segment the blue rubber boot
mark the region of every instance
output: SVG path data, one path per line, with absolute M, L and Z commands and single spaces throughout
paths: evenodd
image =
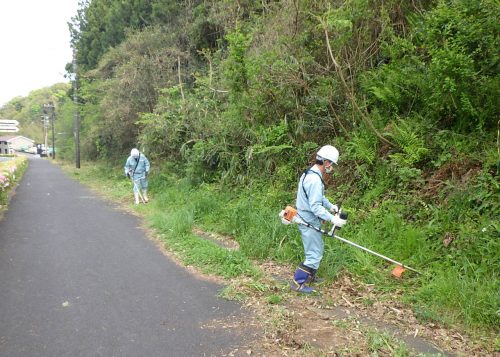
M 302 264 L 301 263 L 295 272 L 293 281 L 291 284 L 291 289 L 294 291 L 308 294 L 310 293 L 314 293 L 315 291 L 313 288 L 307 285 L 311 280 L 314 273 L 314 269 L 312 269 Z

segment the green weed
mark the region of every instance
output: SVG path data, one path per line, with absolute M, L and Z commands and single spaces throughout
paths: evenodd
M 269 304 L 280 304 L 283 300 L 283 298 L 281 296 L 277 295 L 271 295 L 266 298 L 266 299 Z
M 405 357 L 410 355 L 409 351 L 406 345 L 402 342 L 385 332 L 381 332 L 377 330 L 373 329 L 369 329 L 367 332 L 368 346 L 373 355 L 378 356 L 379 351 L 383 355 L 388 354 L 392 356 Z
M 331 322 L 333 326 L 338 327 L 345 330 L 349 329 L 352 325 L 351 323 L 345 320 L 334 320 Z
M 218 296 L 227 300 L 242 302 L 246 300 L 245 299 L 249 296 L 244 292 L 243 292 L 236 287 L 232 285 L 228 285 L 221 289 Z

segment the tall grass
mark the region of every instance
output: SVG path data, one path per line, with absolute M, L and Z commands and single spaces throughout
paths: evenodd
M 452 269 L 439 267 L 435 267 L 432 272 L 435 276 L 424 285 L 419 288 L 411 299 L 418 306 L 417 310 L 421 316 L 448 323 L 453 323 L 460 320 L 473 327 L 479 327 L 482 325 L 488 325 L 494 327 L 498 327 L 498 307 L 500 303 L 500 299 L 498 295 L 498 284 L 496 275 L 489 277 L 478 274 L 475 276 L 465 276 Z
M 241 251 L 229 251 L 217 245 L 213 242 L 202 239 L 191 232 L 196 223 L 196 217 L 200 217 L 199 207 L 205 203 L 209 205 L 211 201 L 205 200 L 206 195 L 200 196 L 199 192 L 193 191 L 185 181 L 171 179 L 170 184 L 166 186 L 162 184 L 163 190 L 159 192 L 154 180 L 152 180 L 152 194 L 154 198 L 151 203 L 147 217 L 151 227 L 155 228 L 161 238 L 168 247 L 176 251 L 183 261 L 187 264 L 196 266 L 208 273 L 214 273 L 227 278 L 236 277 L 242 275 L 257 277 L 258 273 L 246 256 Z M 216 205 L 211 205 L 212 209 L 216 209 Z

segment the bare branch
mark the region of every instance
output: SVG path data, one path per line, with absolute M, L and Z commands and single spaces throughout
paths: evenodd
M 341 66 L 335 58 L 333 54 L 329 39 L 328 29 L 326 24 L 322 21 L 328 53 L 335 66 L 335 69 L 340 79 L 348 98 L 351 102 L 353 107 L 359 114 L 363 120 L 370 128 L 380 140 L 394 147 L 395 145 L 382 136 L 375 127 L 370 119 L 365 114 L 361 109 L 358 104 L 354 95 L 353 91 L 347 83 L 343 74 Z

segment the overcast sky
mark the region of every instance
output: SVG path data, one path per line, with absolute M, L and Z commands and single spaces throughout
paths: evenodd
M 78 0 L 0 0 L 0 107 L 16 96 L 27 96 L 30 91 L 50 86 L 56 83 L 69 82 L 64 76 L 66 63 L 71 62 L 72 58 L 69 30 L 67 24 L 76 14 L 78 7 Z

